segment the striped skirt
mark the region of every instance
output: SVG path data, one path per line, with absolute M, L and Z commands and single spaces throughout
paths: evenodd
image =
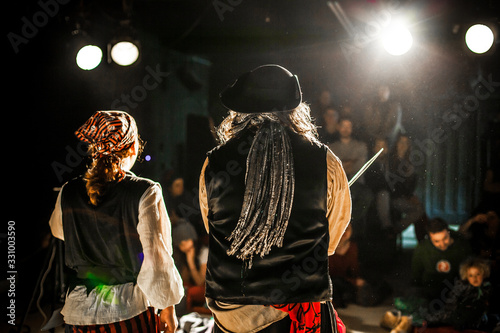
M 118 322 L 108 324 L 88 325 L 70 325 L 66 324 L 65 329 L 65 333 L 158 333 L 161 331 L 159 317 L 155 312 L 154 308 L 149 308 L 146 311 L 130 319 Z

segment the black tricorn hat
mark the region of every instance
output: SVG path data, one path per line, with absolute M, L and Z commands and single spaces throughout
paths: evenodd
M 258 67 L 249 72 L 243 74 L 230 86 L 229 86 L 220 93 L 220 100 L 225 107 L 234 111 L 242 113 L 255 113 L 285 111 L 291 110 L 297 107 L 302 101 L 302 95 L 298 78 L 282 66 L 271 64 Z

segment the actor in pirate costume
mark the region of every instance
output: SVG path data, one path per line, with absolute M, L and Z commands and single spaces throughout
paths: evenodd
M 75 133 L 78 138 L 87 143 L 92 162 L 85 174 L 68 182 L 62 187 L 49 223 L 54 236 L 65 241 L 65 264 L 74 271 L 76 276 L 70 283 L 64 306 L 61 312 L 64 317 L 66 332 L 170 332 L 174 333 L 177 325 L 174 305 L 180 302 L 183 295 L 182 281 L 172 259 L 171 227 L 159 184 L 148 179 L 135 176 L 130 170 L 142 148 L 135 121 L 129 114 L 119 111 L 98 111 L 83 125 Z M 162 310 L 159 317 L 156 310 Z
M 200 204 L 206 229 L 209 234 L 209 254 L 206 277 L 206 299 L 216 321 L 215 332 L 331 332 L 335 312 L 331 306 L 332 287 L 328 272 L 328 255 L 333 254 L 350 220 L 351 202 L 348 183 L 340 161 L 327 147 L 318 141 L 315 127 L 311 120 L 309 107 L 303 102 L 298 78 L 283 67 L 276 65 L 264 65 L 244 74 L 221 93 L 221 101 L 229 110 L 229 116 L 223 120 L 218 129 L 220 145 L 208 153 L 200 177 Z M 337 323 L 344 329 L 342 322 Z

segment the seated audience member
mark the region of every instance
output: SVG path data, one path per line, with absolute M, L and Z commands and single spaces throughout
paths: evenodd
M 492 315 L 489 311 L 489 305 L 491 285 L 488 280 L 489 274 L 489 266 L 484 260 L 477 258 L 468 258 L 461 263 L 459 270 L 460 279 L 457 278 L 448 291 L 442 294 L 447 298 L 436 299 L 426 307 L 425 305 L 415 308 L 411 314 L 411 320 L 414 326 L 430 327 L 450 327 L 459 331 L 467 329 L 483 332 L 491 332 L 499 322 L 498 316 Z M 381 326 L 386 328 L 390 328 L 401 318 L 410 318 L 395 310 L 386 312 L 382 319 Z
M 329 148 L 340 158 L 348 179 L 352 178 L 355 174 L 366 162 L 368 153 L 366 144 L 364 142 L 360 141 L 353 137 L 353 124 L 351 118 L 341 118 L 338 126 L 339 134 L 339 139 L 336 141 L 329 144 Z M 363 178 L 359 178 L 360 182 L 363 182 Z
M 495 211 L 488 211 L 484 213 L 479 213 L 471 217 L 467 222 L 460 226 L 459 230 L 466 238 L 470 240 L 472 251 L 473 249 L 474 254 L 487 260 L 497 261 L 500 249 L 500 235 L 499 231 L 500 223 L 500 219 Z
M 358 253 L 358 247 L 356 242 L 351 240 L 352 232 L 352 226 L 348 225 L 335 252 L 335 254 L 329 257 L 329 272 L 334 289 L 334 303 L 336 307 L 345 307 L 352 302 L 364 306 L 373 306 L 380 303 L 387 294 L 383 292 L 384 283 L 371 283 L 361 277 L 359 266 Z M 389 291 L 386 287 L 385 291 Z
M 323 110 L 321 117 L 321 121 L 319 124 L 318 132 L 319 140 L 325 144 L 328 144 L 337 141 L 339 138 L 338 125 L 339 117 L 339 113 L 332 105 Z
M 405 230 L 409 225 L 414 224 L 417 238 L 420 242 L 425 234 L 423 225 L 426 219 L 425 215 L 425 211 L 421 202 L 415 194 L 418 179 L 415 168 L 409 157 L 411 153 L 412 145 L 409 135 L 400 135 L 397 139 L 394 149 L 389 158 L 389 173 L 388 180 L 391 191 L 391 204 L 393 221 L 392 225 L 395 233 L 398 234 Z
M 499 206 L 500 198 L 500 139 L 497 138 L 495 141 L 490 164 L 487 168 L 483 184 L 482 202 L 479 205 L 479 209 L 483 211 L 493 210 L 500 216 L 500 204 Z
M 440 218 L 434 218 L 429 221 L 426 227 L 427 235 L 417 246 L 414 250 L 411 264 L 412 276 L 412 283 L 417 288 L 406 295 L 395 299 L 395 310 L 386 312 L 381 321 L 381 327 L 392 329 L 392 333 L 408 332 L 412 323 L 418 326 L 422 325 L 424 316 L 427 311 L 433 311 L 434 304 L 440 304 L 447 301 L 447 298 L 443 300 L 443 295 L 447 295 L 458 281 L 460 264 L 472 254 L 469 244 L 458 232 L 450 230 L 446 221 Z
M 460 281 L 456 283 L 450 294 L 450 298 L 439 311 L 434 311 L 423 313 L 424 317 L 424 325 L 429 327 L 436 326 L 451 326 L 458 330 L 468 329 L 489 332 L 499 323 L 498 317 L 489 313 L 489 306 L 491 285 L 488 279 L 490 272 L 488 264 L 484 260 L 477 258 L 471 258 L 464 261 L 460 267 Z
M 175 214 L 172 218 L 172 224 L 175 225 L 176 218 L 184 219 L 190 222 L 195 229 L 198 235 L 202 235 L 206 233 L 202 222 L 198 201 L 197 203 L 197 195 L 185 190 L 184 181 L 184 176 L 174 173 L 166 176 L 165 185 L 166 192 L 165 195 L 165 202 L 170 215 Z
M 434 299 L 440 299 L 443 290 L 448 288 L 448 284 L 453 282 L 458 275 L 460 263 L 472 254 L 469 244 L 459 233 L 449 229 L 447 222 L 440 218 L 434 218 L 429 221 L 427 227 L 427 238 L 418 244 L 414 251 L 411 265 L 413 282 L 420 290 L 419 295 L 430 301 Z
M 374 162 L 366 172 L 365 177 L 365 183 L 372 192 L 374 196 L 374 206 L 375 214 L 378 220 L 377 223 L 383 231 L 388 231 L 392 228 L 391 206 L 390 195 L 390 188 L 387 181 L 388 165 L 388 147 L 386 138 L 375 138 L 372 153 L 375 154 L 383 148 L 384 149 L 378 158 Z M 389 233 L 384 232 L 384 236 Z
M 382 136 L 387 137 L 389 141 L 389 145 L 392 146 L 395 138 L 398 133 L 405 132 L 402 123 L 402 108 L 399 102 L 393 98 L 389 85 L 382 84 L 378 89 L 376 98 L 370 103 L 366 107 L 360 120 L 364 129 L 363 133 L 365 141 L 370 142 L 374 138 Z
M 365 143 L 354 138 L 353 135 L 353 126 L 352 121 L 348 118 L 344 118 L 339 121 L 339 133 L 340 137 L 338 141 L 328 144 L 328 146 L 341 161 L 347 177 L 350 180 L 360 170 L 367 160 L 367 147 Z M 354 237 L 363 237 L 366 226 L 366 216 L 371 204 L 373 200 L 373 194 L 365 184 L 362 175 L 350 188 L 351 192 L 352 208 L 352 220 Z
M 172 237 L 174 248 L 174 255 L 175 263 L 181 275 L 186 291 L 186 312 L 194 312 L 207 313 L 209 312 L 205 305 L 205 299 L 204 295 L 205 289 L 205 279 L 208 256 L 208 248 L 200 243 L 195 228 L 187 221 L 182 219 L 172 228 Z
M 350 303 L 354 303 L 356 300 L 357 289 L 362 287 L 366 282 L 359 276 L 358 248 L 356 242 L 351 240 L 352 230 L 352 226 L 349 224 L 342 237 L 336 250 L 334 255 L 329 256 L 329 272 L 334 288 L 334 303 L 336 307 L 345 307 Z
M 461 226 L 459 230 L 469 241 L 473 252 L 477 256 L 489 262 L 490 270 L 490 281 L 492 285 L 492 295 L 490 305 L 497 313 L 500 313 L 500 234 L 499 230 L 500 224 L 500 219 L 496 212 L 491 210 L 484 213 L 479 213 L 473 216 L 465 223 Z
M 316 101 L 312 103 L 310 107 L 311 111 L 311 117 L 314 119 L 320 119 L 322 114 L 327 107 L 331 105 L 332 101 L 332 95 L 330 91 L 326 88 L 323 88 L 317 97 Z

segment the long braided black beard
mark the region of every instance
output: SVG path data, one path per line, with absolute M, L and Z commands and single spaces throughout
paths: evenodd
M 233 255 L 242 260 L 248 260 L 248 268 L 252 267 L 253 258 L 256 254 L 262 257 L 270 252 L 272 246 L 282 247 L 284 235 L 287 228 L 293 201 L 295 181 L 293 158 L 289 136 L 281 123 L 274 121 L 265 121 L 258 130 L 253 140 L 247 160 L 245 180 L 246 186 L 244 196 L 243 205 L 237 225 L 227 240 L 232 241 L 230 248 L 227 250 L 228 255 Z

